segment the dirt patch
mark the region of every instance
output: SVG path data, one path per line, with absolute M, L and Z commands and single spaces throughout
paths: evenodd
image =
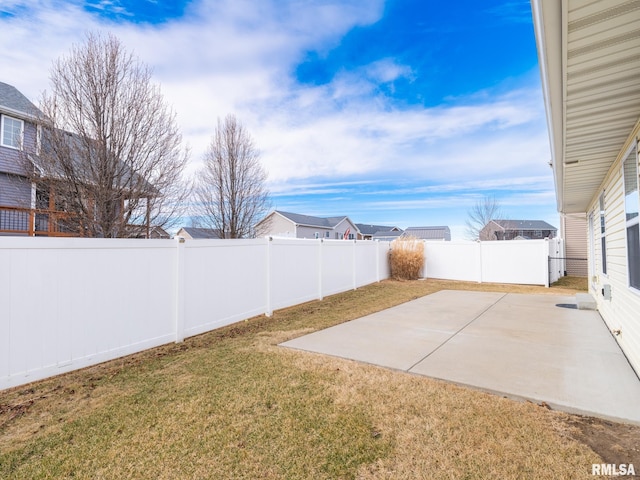
M 636 471 L 636 478 L 640 478 L 640 426 L 613 422 L 597 418 L 573 415 L 566 422 L 569 427 L 569 435 L 578 441 L 587 445 L 602 458 L 604 463 L 617 464 L 634 464 Z

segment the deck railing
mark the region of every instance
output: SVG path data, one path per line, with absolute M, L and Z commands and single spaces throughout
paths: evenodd
M 65 219 L 69 219 L 70 213 L 41 209 L 35 209 L 16 207 L 0 206 L 0 234 L 6 234 L 36 236 L 45 236 L 62 237 L 79 236 L 78 233 L 70 229 L 65 223 Z

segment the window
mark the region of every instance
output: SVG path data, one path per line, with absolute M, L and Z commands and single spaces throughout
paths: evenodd
M 600 196 L 599 202 L 600 212 L 600 219 L 601 241 L 601 248 L 602 270 L 602 274 L 607 274 L 607 266 L 606 243 L 605 215 L 605 202 L 604 191 Z
M 329 238 L 330 237 L 330 233 L 331 232 L 327 231 L 325 233 L 325 238 Z
M 639 221 L 640 201 L 638 183 L 638 163 L 636 151 L 636 147 L 634 147 L 625 160 L 623 164 L 624 187 L 625 201 L 625 211 L 627 242 L 627 248 L 629 279 L 629 285 L 634 288 L 640 289 L 640 228 Z
M 23 121 L 18 119 L 2 115 L 0 122 L 0 144 L 3 146 L 17 149 L 21 148 L 23 135 Z

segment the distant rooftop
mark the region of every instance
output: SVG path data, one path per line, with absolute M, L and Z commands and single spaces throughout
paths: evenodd
M 281 215 L 299 225 L 312 226 L 317 226 L 329 228 L 333 228 L 339 223 L 346 218 L 346 216 L 330 217 L 318 217 L 275 210 L 275 212 Z
M 448 226 L 424 226 L 422 227 L 411 227 L 407 228 L 404 232 L 404 236 L 411 236 L 415 237 L 419 239 L 428 240 L 442 240 L 451 241 L 451 234 L 450 230 Z
M 374 235 L 378 233 L 389 232 L 395 229 L 399 230 L 398 227 L 392 226 L 376 225 L 357 223 L 355 224 L 362 235 Z
M 183 227 L 180 229 L 186 233 L 194 239 L 221 239 L 220 230 L 216 229 L 205 228 L 193 227 Z
M 545 221 L 537 220 L 492 220 L 496 223 L 503 228 L 507 230 L 557 230 L 556 228 Z

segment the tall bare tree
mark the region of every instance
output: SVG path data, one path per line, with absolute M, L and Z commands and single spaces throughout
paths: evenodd
M 267 175 L 259 160 L 259 154 L 249 133 L 234 115 L 228 115 L 222 122 L 219 118 L 210 144 L 204 156 L 204 165 L 197 177 L 195 189 L 200 225 L 216 230 L 221 238 L 240 238 L 251 237 L 259 233 L 254 231 L 255 225 L 266 213 L 270 206 L 269 193 L 265 186 Z
M 50 71 L 51 91 L 43 94 L 41 105 L 43 126 L 40 155 L 29 158 L 34 165 L 34 177 L 38 190 L 38 204 L 69 212 L 65 219 L 66 228 L 86 236 L 103 237 L 147 236 L 151 226 L 167 227 L 183 205 L 182 199 L 189 193 L 181 179 L 188 160 L 188 151 L 181 146 L 182 138 L 177 126 L 175 114 L 165 102 L 159 87 L 151 82 L 151 70 L 125 48 L 115 36 L 88 34 L 84 44 L 73 46 L 69 54 L 55 61 Z
M 492 238 L 483 238 L 482 231 L 486 224 L 495 219 L 505 219 L 502 207 L 500 203 L 495 196 L 484 196 L 475 203 L 467 212 L 466 231 L 468 239 L 473 240 L 492 240 Z

